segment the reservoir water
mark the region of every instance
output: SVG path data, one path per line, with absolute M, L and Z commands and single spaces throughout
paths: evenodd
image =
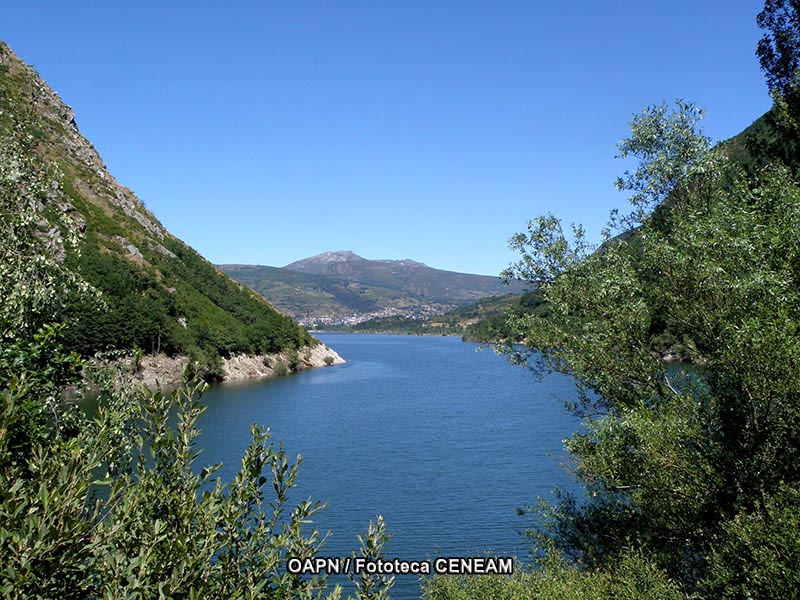
M 249 426 L 255 422 L 269 426 L 275 441 L 282 439 L 290 456 L 302 454 L 304 459 L 294 497 L 328 501 L 328 508 L 316 516 L 314 527 L 332 533 L 321 555 L 343 557 L 359 547 L 356 537 L 380 513 L 393 536 L 387 545 L 387 559 L 431 560 L 438 556 L 483 556 L 488 550 L 496 555 L 526 557 L 529 550 L 520 534 L 528 522 L 517 514 L 516 507 L 551 498 L 554 485 L 574 486 L 562 465 L 566 459 L 562 441 L 580 427 L 579 419 L 567 413 L 563 403 L 576 395 L 572 381 L 556 374 L 541 381 L 492 352 L 456 338 L 342 334 L 319 334 L 319 338 L 349 362 L 257 383 L 215 386 L 204 395 L 208 409 L 201 419 L 200 464 L 225 463 L 218 475 L 230 482 L 249 441 Z M 419 583 L 414 575 L 399 575 L 392 590 L 391 597 L 400 600 L 419 597 Z

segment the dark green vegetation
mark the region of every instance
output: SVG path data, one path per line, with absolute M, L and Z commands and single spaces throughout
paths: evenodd
M 513 296 L 508 303 L 488 303 L 483 307 L 480 302 L 473 307 L 464 307 L 463 312 L 453 311 L 456 315 L 467 317 L 470 321 L 462 336 L 464 341 L 481 342 L 501 342 L 512 343 L 519 341 L 517 332 L 509 325 L 509 318 L 530 314 L 540 317 L 547 317 L 549 310 L 539 289 L 517 296 Z
M 618 179 L 618 187 L 631 193 L 632 212 L 613 215 L 601 247 L 588 246 L 579 227 L 568 234 L 553 215 L 540 216 L 510 242 L 522 258 L 507 274 L 537 284 L 549 311 L 546 317 L 527 313 L 510 319 L 508 325 L 525 345 L 505 348 L 515 360 L 539 373 L 560 372 L 575 377 L 582 395 L 572 410 L 585 417 L 585 429 L 567 441 L 573 471 L 586 488 L 582 499 L 561 492 L 559 501 L 526 509 L 536 525 L 528 533 L 539 559 L 539 570 L 510 579 L 483 580 L 435 579 L 427 583 L 427 598 L 649 598 L 768 599 L 800 597 L 800 303 L 800 189 L 797 153 L 800 117 L 800 2 L 768 0 L 758 22 L 767 30 L 758 51 L 776 107 L 736 139 L 714 149 L 696 127 L 703 114 L 687 102 L 650 107 L 633 118 L 630 137 L 620 143 L 620 155 L 638 158 L 638 168 Z M 666 367 L 656 342 L 661 335 L 682 341 L 686 355 L 699 366 L 682 374 Z
M 225 276 L 188 246 L 170 235 L 134 195 L 111 178 L 93 147 L 79 134 L 72 113 L 33 71 L 14 56 L 8 47 L 0 42 L 0 137 L 6 161 L 21 161 L 43 181 L 34 200 L 42 235 L 47 237 L 49 250 L 77 277 L 97 292 L 84 298 L 64 297 L 54 318 L 63 324 L 62 340 L 67 348 L 89 356 L 97 350 L 139 348 L 146 352 L 184 353 L 208 363 L 232 353 L 269 353 L 314 343 L 311 337 L 256 294 Z M 8 174 L 3 192 L 3 211 L 12 210 L 11 198 L 25 194 L 30 183 Z
M 504 287 L 499 278 L 439 270 L 411 260 L 367 260 L 351 252 L 330 252 L 293 263 L 282 268 L 248 265 L 219 265 L 221 270 L 265 296 L 285 313 L 303 319 L 323 317 L 344 318 L 356 314 L 375 313 L 385 309 L 394 309 L 403 313 L 418 316 L 438 315 L 450 308 L 467 304 L 488 296 L 504 294 L 522 289 L 517 285 L 511 288 Z
M 121 599 L 340 598 L 342 589 L 329 589 L 322 577 L 302 577 L 286 572 L 287 557 L 313 558 L 325 539 L 308 524 L 322 505 L 307 499 L 290 506 L 288 492 L 295 484 L 300 459 L 293 463 L 262 427 L 254 426 L 238 473 L 227 486 L 213 476 L 219 465 L 198 469 L 197 430 L 203 386 L 187 382 L 171 395 L 144 391 L 101 357 L 85 361 L 73 350 L 90 341 L 112 345 L 134 344 L 155 335 L 165 349 L 225 351 L 287 347 L 310 339 L 269 308 L 256 294 L 238 286 L 160 228 L 137 202 L 109 203 L 93 195 L 84 178 L 69 171 L 96 157 L 75 130 L 65 138 L 57 138 L 58 120 L 50 122 L 41 103 L 55 98 L 2 46 L 3 135 L 0 139 L 0 548 L 0 594 L 3 598 L 80 599 Z M 379 517 L 363 537 L 360 555 L 377 559 L 388 536 Z M 356 583 L 358 599 L 383 599 L 392 581 L 367 575 Z M 181 335 L 163 329 L 165 319 L 181 316 L 201 322 Z M 99 395 L 97 415 L 89 419 L 76 404 L 88 391 Z M 128 258 L 112 245 L 113 236 L 123 234 L 138 245 Z M 76 154 L 61 155 L 62 142 L 75 144 Z M 289 351 L 290 362 L 300 360 L 296 350 Z M 15 93 L 35 99 L 28 106 Z
M 548 314 L 539 292 L 534 291 L 521 294 L 510 294 L 486 298 L 472 304 L 450 310 L 442 315 L 419 319 L 411 319 L 403 317 L 385 317 L 373 319 L 348 327 L 337 328 L 343 330 L 357 332 L 408 334 L 413 335 L 459 335 L 465 341 L 480 342 L 514 341 L 514 333 L 507 322 L 510 315 L 535 314 L 542 316 Z

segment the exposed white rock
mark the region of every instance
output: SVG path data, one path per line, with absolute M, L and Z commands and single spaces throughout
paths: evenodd
M 289 365 L 290 359 L 288 350 L 277 354 L 261 355 L 236 355 L 223 360 L 223 370 L 225 374 L 224 381 L 239 381 L 249 379 L 265 378 L 283 375 L 293 371 L 283 370 Z M 160 385 L 170 387 L 180 383 L 188 363 L 187 356 L 168 357 L 162 354 L 157 355 L 146 355 L 141 358 L 136 378 L 147 387 L 154 388 Z M 312 368 L 342 364 L 346 361 L 335 351 L 322 343 L 315 346 L 308 346 L 298 350 L 298 363 L 296 371 Z

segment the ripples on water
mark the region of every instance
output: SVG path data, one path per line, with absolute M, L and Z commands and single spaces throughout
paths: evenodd
M 333 531 L 323 555 L 344 556 L 357 547 L 356 537 L 378 513 L 383 515 L 393 535 L 387 546 L 389 558 L 420 560 L 441 556 L 479 556 L 489 550 L 497 555 L 526 557 L 528 550 L 519 533 L 526 525 L 514 508 L 535 502 L 538 497 L 551 498 L 553 485 L 573 486 L 560 464 L 565 460 L 561 441 L 579 428 L 579 420 L 565 412 L 564 402 L 576 396 L 570 379 L 554 375 L 538 383 L 522 368 L 514 367 L 488 349 L 476 353 L 477 346 L 454 338 L 339 334 L 318 335 L 349 362 L 259 383 L 215 386 L 204 396 L 208 409 L 201 421 L 201 463 L 224 462 L 220 477 L 231 480 L 249 440 L 249 427 L 254 421 L 271 427 L 274 440 L 283 440 L 290 455 L 304 455 L 295 497 L 313 496 L 330 504 L 316 519 L 316 528 Z M 418 597 L 419 587 L 413 575 L 398 576 L 391 596 L 398 600 Z

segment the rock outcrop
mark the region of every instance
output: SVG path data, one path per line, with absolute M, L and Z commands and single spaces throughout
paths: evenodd
M 250 355 L 241 354 L 222 359 L 223 363 L 224 380 L 229 382 L 281 376 L 307 369 L 342 364 L 346 362 L 337 352 L 324 344 L 320 343 L 314 346 L 308 346 L 293 352 L 287 351 L 275 354 Z M 185 356 L 170 357 L 162 354 L 160 355 L 146 355 L 142 357 L 135 378 L 149 388 L 154 388 L 159 385 L 168 387 L 180 384 L 189 359 Z

